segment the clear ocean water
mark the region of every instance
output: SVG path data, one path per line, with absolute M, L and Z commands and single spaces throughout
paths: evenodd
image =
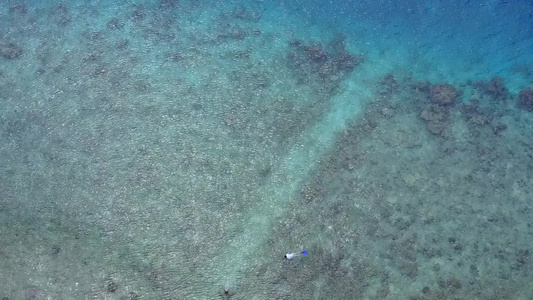
M 446 1 L 424 0 L 274 0 L 44 1 L 0 0 L 0 289 L 1 300 L 84 299 L 235 299 L 252 300 L 273 299 L 466 300 L 533 299 L 533 2 L 528 0 Z

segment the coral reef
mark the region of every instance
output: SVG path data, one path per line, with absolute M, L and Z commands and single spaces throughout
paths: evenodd
M 429 93 L 431 86 L 430 82 L 426 81 L 416 81 L 411 84 L 411 88 L 419 92 L 424 93 Z
M 474 86 L 478 88 L 485 94 L 491 97 L 492 99 L 497 100 L 501 100 L 505 99 L 508 95 L 508 91 L 504 84 L 503 79 L 500 77 L 493 77 L 489 82 L 485 82 L 481 81 L 474 84 Z
M 5 58 L 8 59 L 14 59 L 19 58 L 22 54 L 22 49 L 19 45 L 12 43 L 8 43 L 6 44 L 0 45 L 0 55 Z
M 462 104 L 460 107 L 461 111 L 466 118 L 469 123 L 476 126 L 482 126 L 486 125 L 490 123 L 492 119 L 492 117 L 489 110 L 481 107 L 475 102 L 471 104 Z
M 525 88 L 520 91 L 519 96 L 519 103 L 521 107 L 529 111 L 533 111 L 533 88 Z
M 321 44 L 312 44 L 306 45 L 300 40 L 294 40 L 290 42 L 291 50 L 288 55 L 288 64 L 300 83 L 318 83 L 322 91 L 329 93 L 336 89 L 341 80 L 350 73 L 360 64 L 364 61 L 362 55 L 353 55 L 347 51 L 342 43 L 335 42 L 333 46 L 329 46 L 329 50 Z
M 113 18 L 109 20 L 107 24 L 107 27 L 112 30 L 122 29 L 124 27 L 124 23 L 119 19 L 117 18 Z
M 438 135 L 443 135 L 447 122 L 449 115 L 449 111 L 444 107 L 437 105 L 431 105 L 421 110 L 420 116 L 426 123 L 428 130 L 432 133 Z
M 380 82 L 381 87 L 382 87 L 380 92 L 378 92 L 382 95 L 389 95 L 398 92 L 400 88 L 400 85 L 397 79 L 393 74 L 389 73 L 387 73 Z
M 65 4 L 61 3 L 59 3 L 56 7 L 53 15 L 52 18 L 54 21 L 54 23 L 60 26 L 64 27 L 70 23 L 71 21 L 70 12 L 69 14 L 69 9 Z
M 420 94 L 429 96 L 430 104 L 422 108 L 420 114 L 420 118 L 424 120 L 428 129 L 433 134 L 443 137 L 447 136 L 445 130 L 447 126 L 449 117 L 449 111 L 456 101 L 459 94 L 457 90 L 450 84 L 437 84 L 431 85 L 427 82 L 412 83 L 411 88 L 415 91 Z
M 135 21 L 139 21 L 144 20 L 146 16 L 146 12 L 142 9 L 138 8 L 134 10 L 132 14 L 132 19 Z
M 163 9 L 171 9 L 179 6 L 179 1 L 177 0 L 160 0 L 159 3 L 160 7 Z
M 11 14 L 26 15 L 28 11 L 28 7 L 27 3 L 17 3 L 19 4 L 14 4 L 10 6 L 9 11 Z
M 453 106 L 458 96 L 458 92 L 452 85 L 448 84 L 436 84 L 431 86 L 430 91 L 430 98 L 431 102 L 440 106 Z

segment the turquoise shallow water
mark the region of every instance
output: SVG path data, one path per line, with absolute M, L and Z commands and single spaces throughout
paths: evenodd
M 531 299 L 533 294 L 531 267 L 531 206 L 532 176 L 533 76 L 531 3 L 495 1 L 447 6 L 435 1 L 404 1 L 401 5 L 383 1 L 160 1 L 0 2 L 0 57 L 0 297 L 7 299 Z M 305 251 L 310 254 L 286 261 L 285 253 Z

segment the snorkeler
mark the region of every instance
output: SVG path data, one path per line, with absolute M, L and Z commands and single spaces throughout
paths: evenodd
M 307 251 L 301 251 L 303 252 L 295 253 L 288 253 L 284 255 L 284 258 L 288 260 L 290 260 L 297 256 L 304 255 L 304 256 L 309 254 L 308 253 Z

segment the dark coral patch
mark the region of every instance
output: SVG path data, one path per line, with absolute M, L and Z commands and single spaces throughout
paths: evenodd
M 8 43 L 6 44 L 0 45 L 0 55 L 8 59 L 14 59 L 19 58 L 22 54 L 22 48 L 16 44 L 12 43 Z
M 328 59 L 328 54 L 323 48 L 321 45 L 307 45 L 302 47 L 303 51 L 308 59 L 313 62 L 319 64 L 325 63 Z
M 28 11 L 28 7 L 27 3 L 17 3 L 19 4 L 14 4 L 10 6 L 9 11 L 11 14 L 26 15 Z
M 146 12 L 144 10 L 140 9 L 135 9 L 132 14 L 132 16 L 133 20 L 137 21 L 141 21 L 141 20 L 145 19 L 146 15 Z
M 53 17 L 55 23 L 60 26 L 64 26 L 68 25 L 71 21 L 71 19 L 68 7 L 64 3 L 60 3 L 56 6 Z
M 470 104 L 465 103 L 460 106 L 460 110 L 470 124 L 476 126 L 482 126 L 490 124 L 493 118 L 490 110 L 486 108 L 481 107 L 475 100 Z
M 288 55 L 288 66 L 294 73 L 299 83 L 306 84 L 318 84 L 319 89 L 328 93 L 334 91 L 337 87 L 340 81 L 353 71 L 357 66 L 363 62 L 362 56 L 352 54 L 344 48 L 344 44 L 336 42 L 334 47 L 330 46 L 326 47 L 321 44 L 305 44 L 299 40 L 294 40 L 290 42 L 291 50 Z
M 177 0 L 160 0 L 159 3 L 161 8 L 167 9 L 171 9 L 176 7 L 179 6 L 179 1 Z
M 432 133 L 438 135 L 443 135 L 444 131 L 446 127 L 449 116 L 449 111 L 444 107 L 437 105 L 430 105 L 422 110 L 420 116 L 426 123 L 428 130 Z
M 502 100 L 506 98 L 508 94 L 508 91 L 504 84 L 503 79 L 500 77 L 494 77 L 488 82 L 477 82 L 475 85 L 485 94 L 496 100 Z
M 431 102 L 440 106 L 453 106 L 458 96 L 458 92 L 452 85 L 448 84 L 436 84 L 431 86 L 430 91 L 430 98 Z
M 436 84 L 431 86 L 429 93 L 430 93 L 430 98 L 431 102 L 441 106 L 452 106 L 457 98 L 458 94 L 456 89 L 452 85 L 448 84 Z
M 380 89 L 380 94 L 383 95 L 390 95 L 399 91 L 400 89 L 400 82 L 399 84 L 397 77 L 390 73 L 387 73 L 380 81 L 381 91 Z
M 120 19 L 116 18 L 111 18 L 107 23 L 107 28 L 111 29 L 112 30 L 122 29 L 124 26 L 124 24 Z
M 526 88 L 522 90 L 521 90 L 519 94 L 519 103 L 521 107 L 529 111 L 533 111 L 533 88 Z

